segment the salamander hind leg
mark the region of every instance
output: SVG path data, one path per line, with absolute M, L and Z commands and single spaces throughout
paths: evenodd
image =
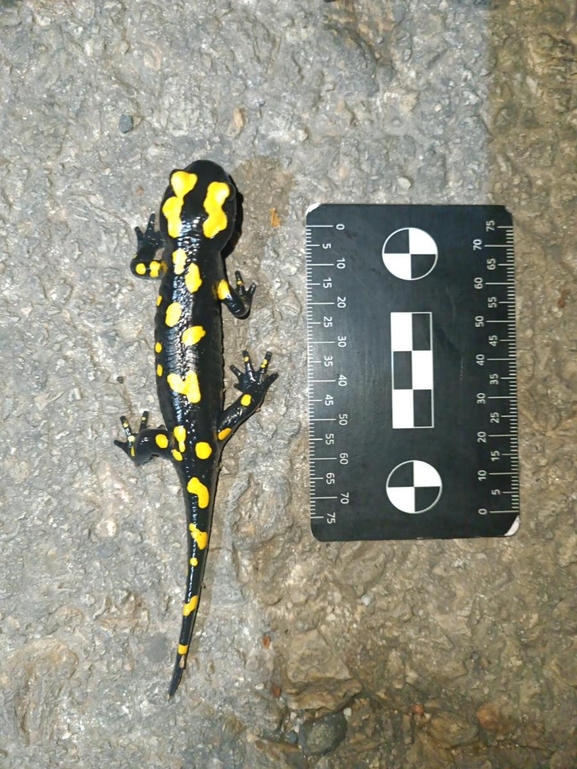
M 241 371 L 235 366 L 230 367 L 238 380 L 234 387 L 242 393 L 236 401 L 223 411 L 219 424 L 218 437 L 220 441 L 225 441 L 233 434 L 236 429 L 262 406 L 268 389 L 278 377 L 277 373 L 268 374 L 268 367 L 272 356 L 272 352 L 267 352 L 259 368 L 255 370 L 248 352 L 243 350 L 245 370 Z
M 164 246 L 164 242 L 161 233 L 155 229 L 155 215 L 151 214 L 144 234 L 139 227 L 134 228 L 137 238 L 137 253 L 131 261 L 130 266 L 132 273 L 137 277 L 160 278 L 162 277 L 166 269 L 164 262 L 156 258 L 156 254 L 159 249 Z
M 123 415 L 120 419 L 127 441 L 121 441 L 115 440 L 114 443 L 119 447 L 137 464 L 144 464 L 156 456 L 170 457 L 169 440 L 168 431 L 163 427 L 155 428 L 148 428 L 148 412 L 144 411 L 142 415 L 139 429 L 137 433 L 133 432 L 127 419 Z

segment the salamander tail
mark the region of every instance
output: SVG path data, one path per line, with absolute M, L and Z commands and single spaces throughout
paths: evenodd
M 199 509 L 198 495 L 185 492 L 189 538 L 186 590 L 182 611 L 182 622 L 174 669 L 167 696 L 172 697 L 178 689 L 186 665 L 202 589 L 202 582 L 208 549 L 210 516 L 207 510 Z
M 183 657 L 179 658 L 177 655 L 177 658 L 171 681 L 169 686 L 168 693 L 168 697 L 171 698 L 173 697 L 177 690 L 181 681 L 184 669 L 184 665 L 181 666 L 181 661 L 185 663 L 187 658 Z

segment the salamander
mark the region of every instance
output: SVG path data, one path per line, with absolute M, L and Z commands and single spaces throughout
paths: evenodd
M 134 276 L 160 280 L 155 323 L 155 357 L 157 392 L 164 424 L 156 428 L 148 427 L 148 411 L 143 413 L 138 431 L 134 432 L 125 416 L 120 419 L 126 440 L 114 442 L 138 465 L 157 457 L 169 458 L 176 470 L 183 490 L 187 520 L 188 560 L 182 622 L 174 670 L 168 692 L 170 698 L 176 692 L 185 669 L 200 598 L 208 550 L 216 489 L 223 449 L 240 425 L 261 407 L 268 389 L 279 375 L 267 372 L 272 353 L 267 351 L 259 368 L 254 368 L 248 351 L 243 351 L 244 370 L 231 366 L 240 395 L 230 406 L 224 408 L 224 369 L 221 307 L 223 303 L 237 319 L 248 317 L 256 287 L 254 282 L 246 289 L 241 273 L 236 271 L 234 287 L 227 278 L 224 259 L 236 245 L 241 230 L 241 197 L 231 177 L 218 165 L 208 160 L 197 160 L 182 170 L 173 170 L 160 206 L 159 231 L 155 227 L 155 214 L 151 215 L 144 233 L 136 227 L 137 253 L 129 265 Z

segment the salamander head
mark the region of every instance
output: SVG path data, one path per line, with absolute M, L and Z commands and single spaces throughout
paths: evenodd
M 237 190 L 230 176 L 217 164 L 208 160 L 200 160 L 193 163 L 183 170 L 176 169 L 171 172 L 169 185 L 164 195 L 160 209 L 160 227 L 165 237 L 174 240 L 181 238 L 189 238 L 198 242 L 209 242 L 219 251 L 225 247 L 235 231 Z

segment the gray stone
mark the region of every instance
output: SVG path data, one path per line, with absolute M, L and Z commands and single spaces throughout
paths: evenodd
M 131 115 L 121 115 L 118 126 L 121 133 L 128 133 L 133 130 L 134 126 L 134 121 Z
M 299 743 L 304 753 L 311 756 L 322 756 L 327 754 L 334 750 L 344 740 L 347 730 L 347 721 L 341 711 L 337 713 L 329 714 L 317 719 L 306 721 L 301 725 L 299 733 Z

